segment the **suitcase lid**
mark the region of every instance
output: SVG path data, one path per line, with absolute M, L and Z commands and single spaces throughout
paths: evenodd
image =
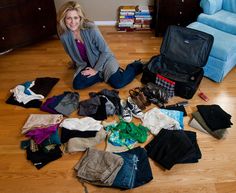
M 178 63 L 182 63 L 195 66 L 198 67 L 202 67 L 206 65 L 212 46 L 214 40 L 213 36 L 204 32 L 189 28 L 171 25 L 167 28 L 167 29 L 162 42 L 160 51 L 163 58 Z

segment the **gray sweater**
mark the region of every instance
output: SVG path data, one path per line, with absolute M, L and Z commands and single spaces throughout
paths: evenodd
M 89 62 L 92 68 L 96 70 L 103 79 L 107 82 L 111 75 L 115 73 L 119 68 L 119 66 L 118 62 L 109 48 L 98 28 L 96 27 L 94 23 L 91 22 L 87 24 L 89 28 L 83 29 L 81 29 L 81 36 L 84 42 Z M 72 32 L 68 30 L 63 34 L 59 37 L 63 45 L 65 50 L 76 65 L 76 71 L 74 75 L 74 79 L 78 73 L 87 66 L 87 62 L 83 61 L 81 57 L 72 33 Z

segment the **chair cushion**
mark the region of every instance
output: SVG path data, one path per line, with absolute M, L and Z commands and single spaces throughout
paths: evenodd
M 210 54 L 210 56 L 212 56 L 221 60 L 226 61 L 236 52 L 236 36 L 216 29 L 199 22 L 194 22 L 187 26 L 187 27 L 191 28 L 208 33 L 214 36 L 214 41 Z
M 222 5 L 222 9 L 224 9 L 224 10 L 236 13 L 236 0 L 224 0 Z
M 236 52 L 235 54 L 231 56 L 231 58 L 227 61 L 223 61 L 212 56 L 209 57 L 206 66 L 202 69 L 204 69 L 204 76 L 209 78 L 217 82 L 221 82 L 224 78 L 236 65 Z
M 222 4 L 223 0 L 201 0 L 200 5 L 203 10 L 203 13 L 211 15 L 212 14 L 214 14 L 221 9 L 222 9 Z
M 199 15 L 197 21 L 201 23 L 203 23 L 210 26 L 214 28 L 216 28 L 225 32 L 227 32 L 236 35 L 236 14 L 228 11 L 222 10 L 220 11 L 219 11 L 213 15 L 209 15 L 202 13 Z

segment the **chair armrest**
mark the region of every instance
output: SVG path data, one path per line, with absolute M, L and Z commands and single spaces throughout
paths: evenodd
M 215 13 L 221 9 L 222 9 L 222 6 L 223 0 L 201 0 L 200 5 L 203 10 L 204 13 L 207 14 L 211 15 Z

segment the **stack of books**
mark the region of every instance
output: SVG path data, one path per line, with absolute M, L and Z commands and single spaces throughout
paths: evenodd
M 136 6 L 121 6 L 119 9 L 119 18 L 118 25 L 117 27 L 118 31 L 132 31 L 134 30 L 134 26 L 135 16 Z
M 134 25 L 133 25 L 136 31 L 137 30 L 149 30 L 151 29 L 150 24 L 151 26 L 153 11 L 153 7 L 151 6 L 137 6 L 136 9 L 135 14 L 135 18 Z

